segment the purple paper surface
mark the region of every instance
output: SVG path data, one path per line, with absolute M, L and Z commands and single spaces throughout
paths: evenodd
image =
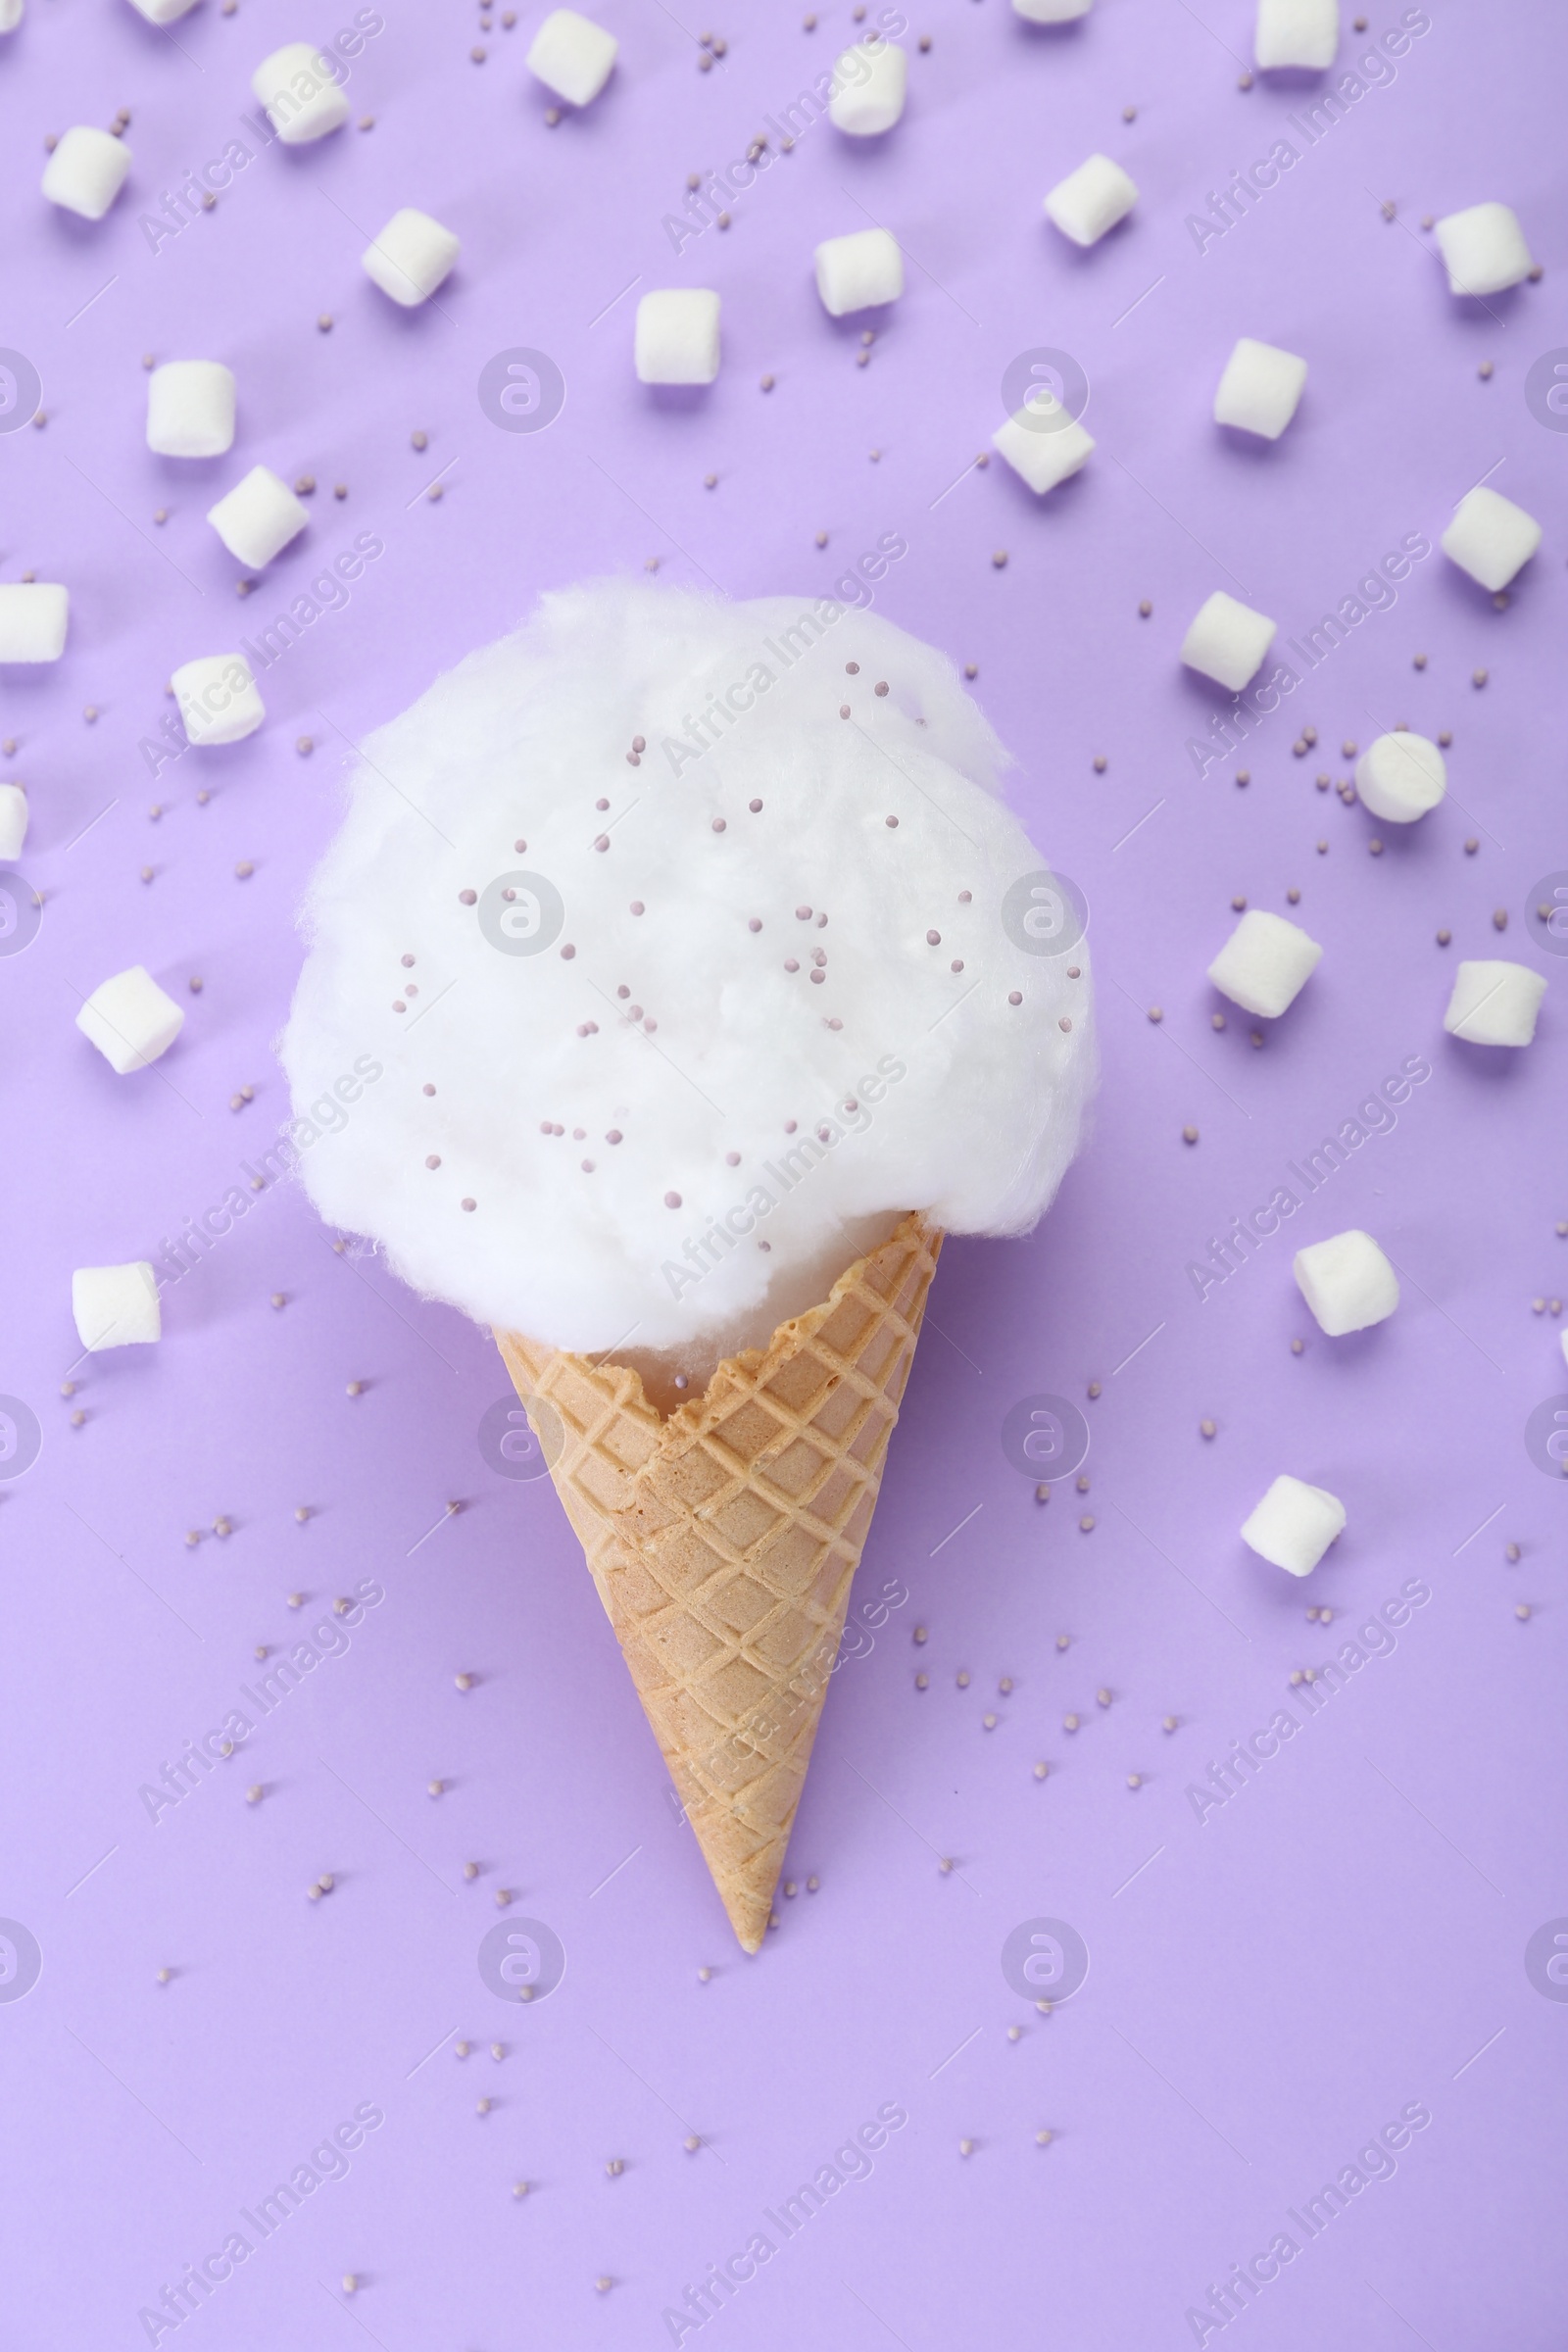
M 522 60 L 533 26 L 393 3 L 351 67 L 349 124 L 318 145 L 256 152 L 210 212 L 145 221 L 254 115 L 249 74 L 280 42 L 339 28 L 264 0 L 152 28 L 120 0 L 37 0 L 0 50 L 0 172 L 10 234 L 1 343 L 37 368 L 47 422 L 0 432 L 0 577 L 65 581 L 74 605 L 64 661 L 0 680 L 5 767 L 32 796 L 22 876 L 44 901 L 36 938 L 0 958 L 8 1235 L 1 1390 L 37 1417 L 42 1452 L 0 1495 L 0 2335 L 29 2352 L 143 2344 L 496 2352 L 526 2346 L 1069 2346 L 1557 2352 L 1568 2319 L 1560 2156 L 1568 1915 L 1561 1796 L 1564 1492 L 1530 1415 L 1567 1388 L 1563 959 L 1532 908 L 1563 867 L 1564 431 L 1532 366 L 1567 344 L 1559 108 L 1568 31 L 1552 7 L 1372 6 L 1333 74 L 1241 81 L 1252 33 L 1245 0 L 1103 0 L 1076 26 L 1034 31 L 999 0 L 940 0 L 908 20 L 909 106 L 891 136 L 856 144 L 815 121 L 780 155 L 780 116 L 858 27 L 754 5 L 706 26 L 649 1 L 598 0 L 621 56 L 603 98 L 552 129 Z M 297 1186 L 265 1173 L 287 1104 L 271 1051 L 300 960 L 292 910 L 335 821 L 350 747 L 550 587 L 619 567 L 745 594 L 819 594 L 885 532 L 906 539 L 876 609 L 953 654 L 1019 760 L 1014 806 L 1090 902 L 1105 1074 L 1090 1145 L 1031 1240 L 948 1247 L 857 1593 L 895 1601 L 834 1679 L 770 1937 L 739 1956 L 550 1483 L 498 1476 L 477 1435 L 507 1382 L 487 1337 L 330 1243 Z M 1412 541 L 1430 549 L 1232 755 L 1194 759 L 1225 698 L 1177 666 L 1187 621 L 1222 586 L 1301 636 Z M 149 765 L 172 667 L 264 630 L 362 532 L 385 551 L 262 677 L 269 723 L 244 745 Z M 1098 449 L 1081 477 L 1040 502 L 986 448 L 1010 362 L 1049 350 L 1082 367 Z M 236 1189 L 246 1207 L 165 1287 L 162 1344 L 77 1359 L 70 1272 L 163 1251 Z M 1301 920 L 1326 953 L 1278 1024 L 1220 1007 L 1202 975 L 1243 899 Z M 1313 783 L 1396 721 L 1452 736 L 1446 805 L 1403 834 Z M 142 356 L 222 358 L 241 387 L 231 455 L 186 466 L 146 451 Z M 662 283 L 720 289 L 725 363 L 709 393 L 649 394 L 631 373 L 635 298 Z M 1391 1322 L 1331 1343 L 1296 1293 L 1293 1249 L 1356 1224 L 1385 1244 L 1404 1286 Z M 241 600 L 205 508 L 254 463 L 316 479 L 310 527 Z M 154 1070 L 118 1079 L 74 1028 L 83 995 L 141 961 L 187 1006 L 184 1035 Z M 1423 220 L 1494 197 L 1517 208 L 1544 279 L 1480 303 L 1451 299 Z M 1501 954 L 1548 977 L 1538 1041 L 1521 1054 L 1457 1045 L 1441 1028 L 1454 962 Z M 1504 611 L 1437 552 L 1452 504 L 1483 475 L 1546 527 Z M 908 288 L 866 345 L 816 301 L 812 246 L 877 220 L 906 245 Z M 1348 1531 L 1305 1584 L 1264 1566 L 1236 1530 L 1283 1469 L 1342 1495 Z M 45 134 L 124 110 L 133 169 L 101 224 L 55 213 L 36 193 Z M 1213 425 L 1212 387 L 1240 333 L 1308 357 L 1301 412 L 1269 447 Z M 368 239 L 406 203 L 459 230 L 464 256 L 431 306 L 397 313 L 359 269 Z M 1007 1411 L 1042 1393 L 1075 1401 L 1093 1433 L 1084 1473 L 1042 1503 L 1002 1451 Z M 1098 148 L 1139 183 L 1132 219 L 1085 254 L 1043 221 L 1044 191 Z M 556 363 L 566 402 L 546 430 L 499 430 L 477 395 L 487 362 L 522 348 Z M 564 1978 L 526 2007 L 480 1977 L 482 1939 L 524 1919 L 561 1939 Z M 1221 1282 L 1188 1270 L 1334 1136 L 1344 1158 Z M 772 160 L 719 226 L 674 237 L 687 180 L 768 133 Z M 1007 1938 L 1046 1920 L 1088 1978 L 1047 2015 L 1003 1973 Z M 1221 230 L 1210 198 L 1283 137 L 1298 157 Z M 1387 33 L 1403 53 L 1311 137 L 1302 118 Z M 165 1770 L 237 1711 L 254 1729 L 173 1796 Z M 1294 1729 L 1225 1790 L 1209 1774 L 1284 1710 Z M 253 1696 L 305 1635 L 320 1662 Z

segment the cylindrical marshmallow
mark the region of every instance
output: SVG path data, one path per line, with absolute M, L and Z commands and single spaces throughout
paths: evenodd
M 0 584 L 0 663 L 34 663 L 55 662 L 64 651 L 69 617 L 69 592 L 62 584 L 24 582 Z
M 525 56 L 528 70 L 554 93 L 575 108 L 587 106 L 602 90 L 613 67 L 618 45 L 614 37 L 598 24 L 569 8 L 557 8 L 544 18 Z
M 1448 275 L 1449 291 L 1456 296 L 1481 297 L 1504 291 L 1528 278 L 1535 265 L 1519 220 L 1511 208 L 1498 202 L 1485 202 L 1438 220 L 1434 233 Z
M 1345 1506 L 1332 1493 L 1286 1474 L 1276 1478 L 1241 1529 L 1242 1540 L 1264 1560 L 1297 1576 L 1304 1576 L 1314 1568 L 1348 1522 Z
M 1186 633 L 1179 654 L 1180 662 L 1237 694 L 1255 676 L 1277 632 L 1277 623 L 1224 592 L 1215 591 L 1203 604 Z
M 259 464 L 207 512 L 207 518 L 230 554 L 248 567 L 261 568 L 270 562 L 310 521 L 309 510 L 273 471 Z
M 236 392 L 234 376 L 227 367 L 215 361 L 173 361 L 154 368 L 148 378 L 147 444 L 157 454 L 187 459 L 203 459 L 226 453 L 234 440 Z
M 1446 767 L 1441 749 L 1431 741 L 1407 731 L 1396 731 L 1379 736 L 1360 757 L 1355 769 L 1355 784 L 1361 801 L 1373 814 L 1390 823 L 1413 823 L 1441 803 L 1446 790 Z
M 214 748 L 241 740 L 256 731 L 265 719 L 265 708 L 250 667 L 243 656 L 237 653 L 194 659 L 175 669 L 171 680 L 188 742 L 194 748 Z
M 994 448 L 1037 495 L 1043 495 L 1079 471 L 1096 446 L 1094 438 L 1042 387 L 1021 412 L 1005 420 L 992 435 Z
M 51 154 L 40 183 L 43 195 L 50 202 L 92 221 L 102 219 L 117 196 L 130 168 L 131 154 L 122 139 L 96 127 L 77 125 L 66 130 Z
M 853 136 L 872 136 L 885 132 L 900 121 L 906 102 L 908 61 L 903 47 L 871 34 L 841 55 L 834 69 L 834 92 L 827 109 L 835 127 Z
M 168 1051 L 178 1035 L 184 1020 L 183 1008 L 162 989 L 144 966 L 134 966 L 101 983 L 85 1001 L 76 1017 L 76 1026 L 122 1076 L 145 1067 Z
M 1093 0 L 1012 0 L 1015 13 L 1028 22 L 1042 24 L 1055 24 L 1075 21 L 1088 13 Z
M 148 22 L 160 27 L 181 19 L 197 4 L 197 0 L 131 0 L 131 3 Z
M 89 1353 L 116 1347 L 157 1342 L 161 1335 L 161 1305 L 154 1267 L 147 1261 L 132 1261 L 126 1264 L 74 1269 L 72 1279 L 73 1311 L 79 1342 Z
M 461 247 L 459 237 L 428 215 L 415 208 L 400 208 L 362 256 L 363 267 L 375 284 L 401 307 L 417 307 L 440 287 L 456 263 Z
M 1294 1276 L 1308 1307 L 1326 1336 L 1340 1337 L 1376 1325 L 1392 1315 L 1399 1303 L 1399 1285 L 1394 1266 L 1372 1237 L 1360 1229 L 1350 1229 L 1298 1250 L 1293 1261 Z
M 1302 928 L 1270 911 L 1248 908 L 1206 973 L 1211 984 L 1229 1000 L 1258 1017 L 1277 1018 L 1287 1010 L 1321 959 L 1323 949 Z
M 640 299 L 636 314 L 634 337 L 634 365 L 638 379 L 646 384 L 696 385 L 711 383 L 718 373 L 720 357 L 720 297 L 710 289 L 654 289 Z
M 299 41 L 284 45 L 269 56 L 253 74 L 251 86 L 256 99 L 265 109 L 281 143 L 304 144 L 329 134 L 347 119 L 350 105 L 338 81 L 344 69 L 312 43 Z
M 1528 512 L 1487 485 L 1478 485 L 1462 498 L 1440 543 L 1446 555 L 1494 595 L 1506 588 L 1541 546 L 1544 528 Z
M 883 306 L 901 297 L 904 291 L 903 255 L 892 233 L 883 228 L 875 227 L 823 241 L 815 250 L 815 276 L 820 299 L 831 316 L 840 317 L 867 308 Z
M 1044 200 L 1044 210 L 1056 227 L 1082 248 L 1095 244 L 1125 217 L 1137 202 L 1138 188 L 1124 170 L 1105 155 L 1097 153 L 1051 189 Z
M 7 781 L 0 784 L 0 863 L 13 863 L 21 856 L 25 840 L 28 818 L 28 807 L 25 793 L 20 785 Z
M 1505 959 L 1474 959 L 1459 962 L 1444 1023 L 1446 1032 L 1473 1044 L 1520 1049 L 1529 1046 L 1534 1038 L 1539 1010 L 1547 984 L 1544 977 L 1531 968 Z
M 1298 69 L 1318 72 L 1333 65 L 1340 38 L 1339 0 L 1258 0 L 1254 48 L 1256 63 L 1260 70 Z
M 1292 419 L 1298 405 L 1307 375 L 1307 362 L 1286 350 L 1244 336 L 1236 343 L 1216 390 L 1213 415 L 1217 422 L 1271 440 L 1278 439 Z

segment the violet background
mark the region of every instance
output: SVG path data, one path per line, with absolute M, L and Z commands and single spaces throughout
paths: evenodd
M 1522 385 L 1537 354 L 1562 345 L 1561 11 L 1433 0 L 1430 31 L 1254 214 L 1200 254 L 1183 224 L 1220 176 L 1264 152 L 1314 78 L 1242 91 L 1248 0 L 1102 0 L 1078 27 L 1032 33 L 1000 0 L 934 0 L 913 10 L 908 112 L 895 134 L 855 147 L 823 123 L 677 260 L 661 220 L 852 37 L 849 11 L 730 7 L 701 75 L 694 36 L 707 25 L 661 6 L 597 0 L 621 63 L 603 99 L 554 131 L 522 64 L 535 7 L 473 64 L 477 20 L 390 0 L 348 87 L 374 130 L 259 157 L 220 202 L 153 254 L 136 224 L 250 108 L 249 74 L 281 41 L 337 27 L 269 0 L 206 4 L 166 36 L 123 4 L 46 0 L 0 46 L 0 176 L 9 227 L 3 333 L 41 370 L 48 422 L 0 439 L 0 569 L 67 581 L 71 640 L 56 667 L 4 678 L 10 761 L 32 794 L 26 879 L 46 895 L 25 953 L 0 960 L 7 1104 L 4 1390 L 31 1402 L 45 1430 L 36 1465 L 0 1493 L 0 1914 L 25 1922 L 44 1952 L 25 1999 L 0 2005 L 0 2340 L 32 2352 L 147 2341 L 139 2310 L 360 2103 L 385 2124 L 183 2327 L 228 2352 L 355 2345 L 392 2352 L 670 2340 L 661 2317 L 884 2101 L 909 2123 L 700 2333 L 734 2348 L 1181 2345 L 1186 2314 L 1409 2101 L 1432 2123 L 1225 2333 L 1286 2352 L 1563 2341 L 1559 2151 L 1568 2008 L 1540 1997 L 1522 1953 L 1542 1922 L 1568 1911 L 1562 1864 L 1563 1495 L 1530 1463 L 1529 1411 L 1567 1386 L 1559 1323 L 1530 1303 L 1566 1286 L 1562 963 L 1530 935 L 1531 886 L 1567 862 L 1559 680 L 1567 439 L 1542 428 Z M 69 1373 L 72 1266 L 145 1254 L 241 1182 L 286 1112 L 270 1042 L 298 966 L 291 911 L 333 824 L 348 747 L 546 587 L 658 557 L 662 578 L 813 594 L 881 533 L 910 543 L 877 608 L 980 669 L 975 691 L 1020 758 L 1015 800 L 1092 906 L 1104 1073 L 1095 1132 L 1031 1241 L 946 1251 L 861 1581 L 908 1588 L 869 1654 L 832 1687 L 780 1902 L 781 1928 L 754 1962 L 735 1948 L 549 1483 L 498 1479 L 475 1429 L 506 1386 L 492 1347 L 368 1261 L 340 1257 L 295 1186 L 269 1191 L 167 1300 L 157 1348 L 92 1357 Z M 1505 613 L 1435 553 L 1261 730 L 1244 792 L 1183 747 L 1221 699 L 1177 666 L 1188 619 L 1216 584 L 1311 625 L 1407 532 L 1436 541 L 1453 502 L 1488 469 L 1547 527 Z M 174 663 L 250 634 L 360 530 L 386 552 L 265 680 L 266 729 L 242 747 L 189 756 L 153 783 L 138 757 Z M 386 1598 L 239 1753 L 154 1826 L 137 1789 L 235 1703 L 258 1642 L 282 1644 L 361 1578 Z M 1078 357 L 1101 448 L 1079 480 L 1035 503 L 1002 465 L 963 472 L 1000 418 L 1003 370 L 1038 345 Z M 1187 1786 L 1409 1578 L 1431 1586 L 1391 1654 L 1202 1825 Z M 1256 1260 L 1200 1303 L 1182 1270 L 1407 1055 L 1434 1075 Z M 1321 969 L 1259 1052 L 1239 1012 L 1222 1035 L 1202 970 L 1231 924 L 1230 898 L 1284 907 L 1326 945 Z M 1381 726 L 1452 727 L 1451 800 L 1378 858 L 1365 811 L 1317 793 Z M 240 379 L 240 435 L 228 460 L 178 466 L 143 446 L 143 355 L 222 357 Z M 1297 1296 L 1289 1256 L 1299 1241 L 1365 1224 L 1406 1275 L 1404 1303 L 1381 1330 L 1331 1344 Z M 710 282 L 723 293 L 724 370 L 707 396 L 651 397 L 633 381 L 629 343 L 637 291 Z M 1420 217 L 1496 196 L 1518 208 L 1545 280 L 1484 306 L 1450 300 Z M 309 530 L 240 605 L 208 503 L 257 460 L 318 482 Z M 121 1080 L 73 1026 L 79 997 L 144 960 L 188 1006 L 177 1048 L 152 1073 Z M 1548 973 L 1534 1048 L 1516 1056 L 1455 1046 L 1441 1033 L 1452 963 L 1517 956 Z M 131 110 L 129 185 L 96 227 L 52 212 L 36 194 L 44 132 Z M 830 322 L 814 295 L 810 255 L 822 236 L 893 225 L 913 265 L 856 367 L 858 322 Z M 1303 408 L 1283 442 L 1245 449 L 1208 416 L 1237 334 L 1308 356 Z M 1236 1530 L 1279 1470 L 1332 1487 L 1349 1523 L 1306 1585 L 1247 1552 Z M 430 209 L 464 240 L 461 267 L 432 307 L 397 314 L 361 275 L 367 238 L 399 204 Z M 1017 1398 L 1054 1390 L 1083 1403 L 1091 1493 L 1045 1506 L 1003 1457 L 999 1430 Z M 505 2008 L 478 1980 L 479 1941 L 513 1891 L 564 1941 L 561 1987 L 531 2009 Z M 1088 255 L 1042 220 L 1046 188 L 1096 147 L 1125 160 L 1143 191 L 1136 214 Z M 1041 2018 L 1003 1982 L 1001 1946 L 1038 1915 L 1070 1921 L 1092 1971 L 1069 2003 Z M 512 345 L 550 352 L 567 404 L 548 431 L 499 431 L 475 394 L 481 367 Z

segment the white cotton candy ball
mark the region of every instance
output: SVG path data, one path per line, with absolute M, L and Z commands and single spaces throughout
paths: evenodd
M 1073 1153 L 1095 1068 L 1088 964 L 1079 922 L 999 792 L 1005 756 L 947 659 L 871 612 L 821 595 L 732 604 L 716 596 L 612 581 L 551 595 L 524 628 L 471 656 L 367 742 L 344 827 L 313 881 L 303 919 L 310 947 L 282 1046 L 306 1185 L 325 1219 L 374 1238 L 408 1282 L 488 1323 L 576 1349 L 680 1350 L 687 1370 L 767 1337 L 911 1208 L 955 1233 L 1021 1233 L 1047 1206 Z M 357 1071 L 359 1100 L 338 1114 L 336 1086 Z
M 1354 780 L 1359 797 L 1368 809 L 1386 822 L 1406 823 L 1414 822 L 1442 803 L 1446 791 L 1446 766 L 1440 747 L 1425 738 L 1401 729 L 1379 736 L 1358 759 Z

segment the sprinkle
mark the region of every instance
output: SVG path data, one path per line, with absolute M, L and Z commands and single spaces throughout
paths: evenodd
M 669 1191 L 663 1197 L 664 1205 L 670 1209 L 678 1209 L 682 1204 L 682 1198 L 677 1192 Z
M 1199 1139 L 1199 1130 L 1193 1126 L 1187 1126 L 1182 1129 L 1182 1140 L 1190 1146 L 1196 1144 Z

